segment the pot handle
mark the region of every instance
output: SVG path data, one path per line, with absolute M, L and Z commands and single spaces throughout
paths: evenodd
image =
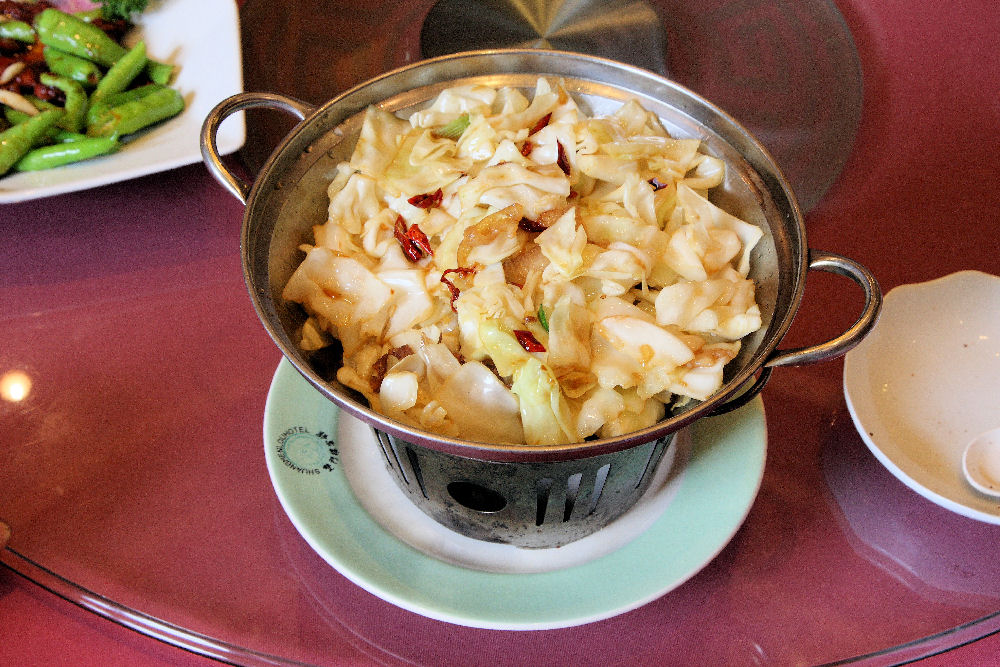
M 881 310 L 882 302 L 882 294 L 876 279 L 868 269 L 854 260 L 833 253 L 817 251 L 809 249 L 809 269 L 825 271 L 848 277 L 858 284 L 864 292 L 865 303 L 863 311 L 857 321 L 844 332 L 830 340 L 816 345 L 786 350 L 775 350 L 763 364 L 767 367 L 809 364 L 841 356 L 860 343 L 876 324 Z
M 724 414 L 739 408 L 746 404 L 763 390 L 775 366 L 810 364 L 829 359 L 844 354 L 858 344 L 875 326 L 881 309 L 882 299 L 881 291 L 875 278 L 867 268 L 851 259 L 832 253 L 816 251 L 809 249 L 809 268 L 839 274 L 854 280 L 864 290 L 865 302 L 864 310 L 858 320 L 842 334 L 826 342 L 811 346 L 784 350 L 774 350 L 764 363 L 750 387 L 735 397 L 719 405 L 710 415 Z
M 285 111 L 303 120 L 317 109 L 312 105 L 292 97 L 271 93 L 244 92 L 229 97 L 219 103 L 210 111 L 202 125 L 200 140 L 201 151 L 204 163 L 212 175 L 237 198 L 245 204 L 252 184 L 231 171 L 222 161 L 217 148 L 217 131 L 222 122 L 231 115 L 244 109 L 257 108 L 271 108 Z

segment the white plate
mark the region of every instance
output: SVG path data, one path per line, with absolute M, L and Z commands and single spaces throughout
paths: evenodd
M 278 498 L 295 527 L 313 549 L 345 577 L 371 593 L 402 608 L 435 619 L 473 627 L 514 630 L 561 628 L 600 620 L 634 609 L 669 592 L 697 573 L 721 551 L 742 524 L 756 496 L 763 473 L 766 447 L 766 431 L 763 405 L 759 398 L 734 413 L 700 420 L 692 429 L 690 454 L 677 490 L 649 528 L 620 548 L 577 565 L 536 573 L 485 572 L 435 558 L 397 538 L 363 509 L 351 488 L 343 468 L 356 453 L 341 454 L 359 443 L 338 439 L 339 411 L 283 360 L 277 369 L 268 396 L 264 418 L 265 459 Z
M 682 430 L 664 453 L 647 490 L 625 514 L 598 531 L 558 548 L 526 549 L 507 544 L 491 543 L 461 535 L 432 519 L 415 505 L 393 480 L 384 455 L 371 428 L 357 418 L 346 414 L 340 416 L 337 433 L 341 463 L 349 484 L 363 509 L 398 539 L 430 556 L 463 567 L 491 572 L 514 573 L 545 572 L 587 563 L 620 548 L 648 529 L 669 506 L 682 484 L 691 448 L 689 430 Z
M 37 172 L 13 173 L 0 177 L 0 203 L 18 202 L 86 189 L 134 178 L 198 162 L 201 158 L 199 139 L 202 121 L 219 101 L 242 90 L 240 36 L 236 3 L 231 0 L 154 0 L 126 41 L 132 44 L 144 38 L 150 58 L 178 65 L 176 76 L 172 84 L 184 97 L 186 108 L 180 115 L 136 137 L 114 154 L 75 164 Z M 218 136 L 219 151 L 224 155 L 241 147 L 245 139 L 244 119 L 241 113 L 229 119 L 220 129 Z
M 940 506 L 974 519 L 1000 525 L 1000 503 L 970 487 L 962 474 L 961 457 L 965 445 L 978 433 L 1000 426 L 1000 277 L 974 271 L 962 271 L 929 282 L 900 286 L 886 294 L 879 324 L 862 343 L 845 356 L 844 391 L 849 411 L 863 440 L 881 463 L 906 485 Z

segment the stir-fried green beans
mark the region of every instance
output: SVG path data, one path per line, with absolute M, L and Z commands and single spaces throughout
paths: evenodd
M 59 121 L 64 112 L 60 110 L 48 110 L 29 118 L 24 122 L 13 126 L 0 134 L 0 173 L 5 173 L 35 145 L 46 136 L 48 131 Z
M 122 138 L 179 114 L 186 106 L 180 93 L 167 85 L 173 74 L 173 66 L 149 60 L 142 41 L 129 48 L 124 47 L 83 17 L 48 8 L 38 13 L 33 26 L 19 21 L 0 22 L 0 37 L 41 46 L 47 71 L 38 78 L 41 84 L 59 93 L 51 102 L 26 94 L 16 103 L 17 109 L 4 105 L 0 129 L 9 124 L 9 128 L 0 133 L 0 176 L 11 170 L 28 171 L 59 166 L 113 152 L 119 148 Z M 27 102 L 39 111 L 32 114 Z
M 97 100 L 92 97 L 87 116 L 87 126 L 95 125 L 106 121 L 112 108 L 140 99 L 167 87 L 153 82 L 117 93 L 110 93 Z
M 49 8 L 39 13 L 35 20 L 35 29 L 41 42 L 45 45 L 92 61 L 104 67 L 111 67 L 127 53 L 127 49 L 116 42 L 98 27 L 77 17 L 58 10 Z M 173 73 L 173 65 L 151 61 L 147 65 L 147 73 L 152 81 L 167 85 Z
M 33 43 L 36 38 L 36 33 L 32 26 L 22 21 L 12 20 L 0 22 L 0 38 L 10 39 L 21 42 L 28 43 Z
M 96 122 L 88 126 L 87 131 L 88 136 L 118 136 L 130 134 L 150 125 L 178 114 L 184 107 L 183 99 L 175 89 L 166 87 L 140 98 L 111 108 Z
M 41 75 L 40 79 L 43 84 L 60 90 L 65 95 L 64 116 L 58 125 L 71 132 L 79 132 L 83 127 L 86 115 L 88 102 L 87 95 L 80 83 L 66 77 L 47 72 Z
M 145 42 L 140 41 L 114 64 L 108 70 L 91 95 L 91 104 L 97 104 L 106 96 L 123 92 L 143 70 L 147 62 Z
M 83 138 L 59 143 L 30 150 L 13 166 L 16 171 L 34 171 L 69 164 L 116 151 L 120 144 L 115 137 Z
M 96 26 L 64 12 L 49 8 L 39 13 L 35 19 L 35 28 L 42 44 L 92 61 L 105 67 L 110 67 L 126 53 L 126 49 L 109 37 L 106 33 Z
M 43 53 L 47 67 L 53 73 L 68 77 L 86 86 L 92 87 L 98 84 L 102 77 L 102 72 L 98 65 L 92 61 L 67 53 L 51 47 L 45 47 Z

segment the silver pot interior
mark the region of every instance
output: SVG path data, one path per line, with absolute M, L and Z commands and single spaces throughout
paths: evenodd
M 641 69 L 589 56 L 534 50 L 510 50 L 457 54 L 421 62 L 389 73 L 346 92 L 326 103 L 293 129 L 265 164 L 247 199 L 242 238 L 242 256 L 248 288 L 260 318 L 280 349 L 309 381 L 344 410 L 406 441 L 459 455 L 496 460 L 565 459 L 616 451 L 668 434 L 719 408 L 755 375 L 787 331 L 801 298 L 808 263 L 803 221 L 790 187 L 772 158 L 750 134 L 719 108 L 671 81 Z M 312 242 L 312 225 L 325 221 L 328 202 L 326 190 L 339 162 L 349 159 L 361 127 L 364 109 L 373 104 L 404 116 L 428 103 L 443 89 L 458 82 L 518 87 L 531 92 L 539 75 L 562 79 L 583 110 L 592 115 L 610 114 L 631 97 L 658 115 L 672 136 L 701 138 L 703 150 L 727 162 L 726 182 L 713 191 L 712 200 L 726 210 L 762 228 L 765 234 L 753 252 L 750 277 L 755 280 L 764 327 L 744 340 L 741 354 L 728 365 L 723 388 L 709 400 L 675 411 L 654 427 L 616 438 L 543 448 L 463 442 L 421 431 L 374 413 L 362 397 L 335 381 L 335 370 L 341 363 L 336 349 L 308 354 L 297 348 L 295 336 L 305 317 L 298 305 L 284 303 L 279 294 L 302 257 L 298 245 Z

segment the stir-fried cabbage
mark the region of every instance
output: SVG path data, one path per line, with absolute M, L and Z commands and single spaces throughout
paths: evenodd
M 724 366 L 739 353 L 740 339 L 762 326 L 750 270 L 750 255 L 763 231 L 710 203 L 706 193 L 724 181 L 725 163 L 701 152 L 699 140 L 670 137 L 656 116 L 631 100 L 609 117 L 587 118 L 561 84 L 541 78 L 530 98 L 518 90 L 465 84 L 444 90 L 429 106 L 404 119 L 374 107 L 368 110 L 351 161 L 341 164 L 329 188 L 328 221 L 314 228 L 314 243 L 284 289 L 283 298 L 301 304 L 308 314 L 299 339 L 304 350 L 317 350 L 338 338 L 345 352 L 336 379 L 366 396 L 374 410 L 421 428 L 470 440 L 543 445 L 614 436 L 646 427 L 663 418 L 667 405 L 708 398 L 721 387 Z

